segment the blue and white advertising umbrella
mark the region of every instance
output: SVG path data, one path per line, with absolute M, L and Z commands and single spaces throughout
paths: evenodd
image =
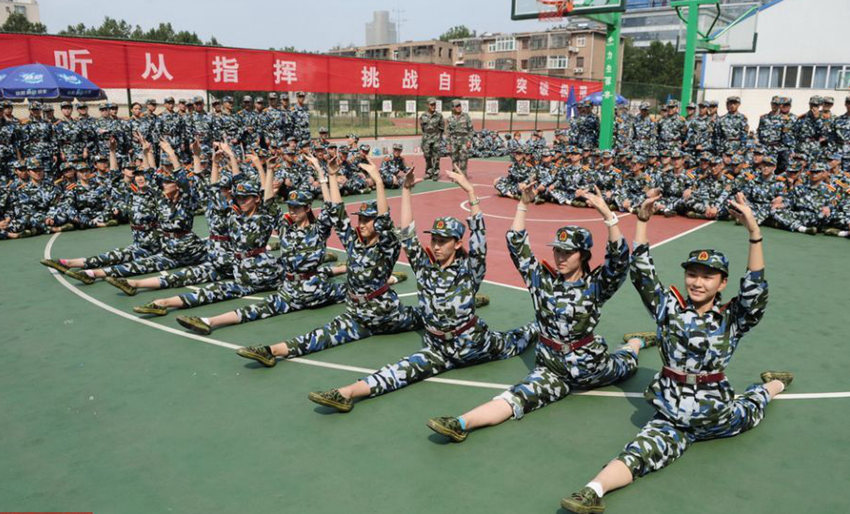
M 84 77 L 67 69 L 39 64 L 29 64 L 0 70 L 0 95 L 6 99 L 65 99 L 70 100 L 74 98 L 90 100 L 105 98 L 104 92 L 96 85 Z
M 590 101 L 594 105 L 601 105 L 603 99 L 601 91 L 587 96 L 585 99 Z M 627 105 L 629 101 L 624 97 L 620 95 L 616 95 L 616 105 Z

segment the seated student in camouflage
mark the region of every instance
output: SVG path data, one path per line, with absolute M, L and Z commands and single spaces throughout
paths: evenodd
M 423 248 L 417 236 L 413 218 L 411 190 L 421 179 L 415 179 L 412 172 L 406 175 L 403 183 L 401 213 L 401 241 L 417 279 L 421 313 L 425 329 L 423 349 L 345 387 L 324 392 L 311 392 L 309 400 L 345 413 L 353 408 L 355 399 L 376 396 L 390 392 L 454 368 L 513 357 L 522 352 L 537 335 L 536 322 L 508 332 L 497 332 L 489 329 L 487 324 L 476 315 L 476 307 L 487 304 L 487 298 L 477 294 L 486 272 L 486 237 L 484 221 L 474 189 L 466 176 L 456 167 L 455 172 L 447 171 L 448 177 L 459 185 L 468 195 L 471 214 L 467 221 L 470 231 L 468 253 L 463 246 L 464 225 L 454 217 L 437 217 L 430 232 L 430 245 Z
M 645 396 L 657 413 L 641 430 L 633 441 L 584 488 L 561 501 L 561 507 L 576 513 L 604 512 L 603 494 L 629 484 L 636 478 L 669 465 L 696 441 L 733 436 L 753 428 L 762 420 L 768 402 L 783 391 L 794 377 L 790 372 L 765 371 L 761 375 L 762 384 L 751 386 L 738 398 L 723 373 L 744 334 L 758 324 L 765 312 L 768 290 L 765 279 L 761 231 L 742 192 L 729 202 L 729 209 L 733 216 L 748 229 L 750 243 L 747 272 L 742 280 L 739 294 L 727 304 L 720 305 L 720 293 L 727 285 L 728 259 L 716 250 L 694 250 L 683 264 L 688 298 L 684 298 L 674 286 L 665 291 L 657 276 L 649 251 L 647 223 L 660 196 L 656 190 L 639 207 L 630 277 L 644 304 L 657 324 L 657 336 L 664 366 L 647 388 Z
M 539 333 L 534 369 L 524 380 L 491 400 L 458 417 L 439 417 L 428 420 L 428 427 L 458 443 L 465 440 L 471 430 L 501 423 L 511 418 L 520 419 L 526 414 L 563 398 L 574 388 L 591 389 L 622 381 L 633 375 L 637 368 L 639 352 L 644 343 L 634 340 L 618 351 L 609 354 L 605 339 L 592 333 L 600 318 L 600 308 L 624 283 L 628 267 L 628 246 L 619 229 L 617 216 L 611 212 L 597 189 L 596 195 L 580 189 L 577 194 L 602 215 L 608 228 L 608 240 L 605 263 L 592 271 L 589 266 L 593 241 L 589 231 L 579 226 L 566 226 L 557 231 L 553 245 L 554 266 L 545 261 L 538 261 L 532 252 L 525 227 L 525 219 L 528 206 L 535 199 L 532 184 L 524 187 L 511 230 L 506 235 L 509 252 L 532 297 Z
M 278 228 L 281 244 L 281 257 L 276 264 L 267 253 L 258 253 L 252 260 L 263 258 L 266 263 L 262 271 L 263 276 L 268 275 L 278 286 L 277 291 L 259 302 L 212 317 L 179 316 L 177 320 L 182 326 L 201 334 L 209 334 L 214 328 L 253 321 L 291 312 L 341 302 L 346 298 L 344 285 L 329 281 L 333 275 L 345 272 L 345 266 L 330 268 L 320 267 L 325 260 L 327 239 L 330 235 L 332 226 L 330 209 L 326 203 L 317 219 L 311 209 L 313 198 L 308 192 L 293 190 L 287 196 L 288 213 L 279 219 L 277 206 L 271 199 L 275 193 L 265 192 L 269 199 L 263 202 L 261 213 L 271 218 L 260 224 L 247 217 L 238 229 L 240 238 L 249 242 L 241 252 L 251 253 L 251 249 L 264 246 L 273 228 Z M 324 196 L 328 200 L 327 184 L 323 179 L 321 183 Z M 317 159 L 311 156 L 308 161 L 320 170 Z
M 516 146 L 512 151 L 512 157 L 514 162 L 510 165 L 506 176 L 497 178 L 494 182 L 494 186 L 497 191 L 498 195 L 514 199 L 518 199 L 520 195 L 519 189 L 519 185 L 529 180 L 535 168 L 530 163 L 530 156 L 527 156 L 525 150 L 520 146 Z M 528 161 L 525 157 L 529 157 Z
M 156 196 L 154 209 L 156 213 L 156 225 L 162 240 L 162 252 L 153 255 L 102 268 L 77 271 L 72 269 L 65 272 L 69 276 L 87 284 L 93 283 L 96 279 L 111 276 L 123 277 L 143 274 L 197 264 L 207 259 L 208 255 L 204 243 L 192 230 L 194 219 L 195 206 L 189 191 L 189 184 L 186 172 L 180 165 L 173 147 L 163 138 L 160 143 L 168 158 L 162 169 L 156 174 L 161 186 L 162 193 Z
M 380 171 L 382 181 L 387 188 L 396 189 L 400 188 L 404 176 L 408 171 L 412 171 L 415 167 L 408 167 L 402 156 L 403 145 L 394 143 L 392 155 L 387 157 L 381 164 Z
M 348 256 L 346 311 L 324 326 L 290 340 L 271 346 L 255 346 L 238 349 L 237 355 L 257 361 L 268 367 L 275 366 L 278 356 L 285 358 L 298 357 L 369 337 L 374 334 L 387 334 L 415 330 L 422 326 L 421 317 L 415 308 L 402 305 L 396 293 L 389 287 L 393 268 L 399 256 L 401 244 L 391 221 L 384 187 L 378 169 L 372 164 L 361 163 L 360 167 L 368 173 L 376 188 L 377 201 L 365 202 L 360 206 L 358 227 L 352 227 L 338 188 L 335 175 L 338 171 L 338 162 L 329 167 L 330 177 L 322 177 L 322 187 L 329 185 L 330 204 L 325 207 Z M 400 280 L 407 277 L 402 274 L 396 274 Z
M 118 190 L 126 193 L 130 225 L 133 242 L 126 247 L 116 248 L 92 257 L 65 259 L 42 259 L 41 264 L 67 274 L 71 271 L 78 276 L 83 277 L 83 273 L 72 268 L 94 269 L 143 259 L 158 254 L 161 250 L 161 244 L 157 221 L 156 200 L 161 193 L 156 183 L 151 180 L 154 170 L 152 156 L 148 151 L 142 165 L 127 164 L 124 169 L 124 179 L 118 183 Z M 109 158 L 111 170 L 117 174 L 118 166 L 115 152 L 111 150 Z M 150 143 L 146 142 L 147 148 L 150 149 Z
M 275 174 L 265 169 L 256 154 L 250 154 L 263 182 L 262 194 L 260 184 L 251 179 L 243 179 L 235 153 L 224 142 L 216 150 L 215 161 L 224 154 L 228 155 L 233 173 L 235 203 L 231 198 L 229 179 L 222 179 L 220 167 L 214 163 L 210 181 L 217 194 L 208 194 L 206 213 L 210 231 L 207 262 L 159 277 L 153 277 L 136 281 L 107 277 L 107 281 L 129 295 L 134 295 L 139 287 L 164 288 L 211 282 L 198 290 L 150 302 L 142 306 L 134 307 L 134 311 L 142 314 L 165 315 L 169 308 L 187 308 L 237 298 L 276 287 L 280 273 L 279 266 L 266 245 L 276 221 L 278 212 L 274 202 L 275 192 L 272 186 Z M 193 147 L 196 167 L 200 158 L 200 144 Z

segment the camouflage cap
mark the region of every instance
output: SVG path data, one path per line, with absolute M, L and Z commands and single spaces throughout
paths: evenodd
M 320 128 L 319 126 L 318 133 L 320 134 L 325 133 L 329 133 L 328 127 L 322 126 Z
M 287 146 L 287 147 L 284 148 L 282 152 L 285 155 L 293 155 L 297 152 L 292 148 Z
M 297 91 L 296 93 L 296 97 L 305 97 L 306 95 L 306 93 L 302 91 Z
M 465 232 L 465 228 L 461 221 L 453 217 L 439 217 L 434 220 L 431 230 L 426 230 L 425 233 L 445 237 L 453 238 L 460 240 L 463 236 Z
M 195 96 L 192 100 L 194 104 L 202 104 L 204 103 L 204 99 L 200 96 Z
M 152 98 L 148 98 L 145 102 L 146 105 L 157 105 L 157 101 L 156 100 Z
M 231 189 L 233 182 L 231 174 L 222 174 L 219 181 L 216 185 L 221 189 Z
M 713 155 L 709 152 L 702 152 L 700 155 L 699 159 L 702 161 L 706 161 L 711 162 L 713 159 Z
M 673 149 L 670 153 L 671 158 L 675 159 L 684 158 L 684 154 L 678 149 Z
M 710 100 L 708 101 L 707 102 L 707 106 L 710 107 L 717 107 L 719 103 L 717 100 Z
M 298 145 L 299 148 L 306 148 L 311 146 L 311 141 L 307 139 L 300 141 Z
M 242 102 L 245 103 L 249 103 L 253 101 L 253 98 L 249 95 L 244 95 L 242 98 Z
M 76 109 L 80 110 L 81 109 L 88 109 L 88 107 L 87 103 L 83 102 L 79 102 L 75 104 Z
M 765 154 L 765 148 L 761 145 L 756 145 L 753 149 L 753 153 L 756 154 Z
M 265 103 L 265 99 L 263 97 L 259 96 L 257 96 L 254 100 L 254 102 L 259 104 L 263 104 Z
M 233 195 L 237 197 L 255 196 L 259 196 L 260 192 L 260 186 L 256 181 L 252 180 L 244 180 L 237 185 L 233 189 Z
M 339 151 L 342 153 L 349 153 L 350 151 L 350 149 L 348 145 L 339 145 Z
M 772 156 L 766 156 L 763 160 L 764 165 L 770 166 L 774 166 L 775 167 L 777 163 L 775 158 Z
M 297 142 L 298 140 L 297 138 L 293 136 L 288 136 L 286 140 L 287 143 L 292 142 Z
M 430 105 L 436 104 L 437 103 L 437 99 L 434 97 L 429 97 L 427 100 L 427 104 Z
M 13 106 L 12 102 L 9 100 L 2 100 L 4 101 L 0 102 L 0 107 L 5 108 L 12 108 Z
M 603 150 L 600 155 L 604 159 L 613 158 L 615 153 L 611 150 Z
M 29 109 L 32 110 L 41 110 L 42 108 L 42 103 L 39 101 L 31 101 L 29 105 Z
M 69 162 L 63 162 L 60 166 L 60 171 L 63 173 L 67 171 L 71 171 L 75 170 L 75 166 L 73 163 Z
M 639 104 L 639 110 L 647 110 L 650 108 L 650 104 L 649 103 L 644 101 Z
M 644 164 L 647 162 L 647 158 L 643 155 L 638 155 L 634 156 L 633 161 L 636 164 Z
M 215 97 L 214 97 L 212 98 L 211 99 L 211 105 L 218 105 L 222 103 L 221 100 Z
M 60 108 L 71 108 L 73 107 L 73 103 L 70 101 L 62 101 L 60 104 Z
M 26 168 L 26 162 L 22 160 L 15 160 L 11 162 L 11 165 L 14 170 L 25 170 Z
M 100 154 L 93 156 L 93 162 L 108 162 L 109 160 L 108 156 Z
M 815 173 L 828 171 L 828 166 L 824 163 L 814 163 L 808 170 L 809 173 Z
M 572 145 L 567 147 L 567 153 L 570 154 L 580 154 L 581 150 L 576 146 Z
M 698 107 L 706 107 L 708 105 L 706 101 L 700 101 L 697 103 Z
M 834 105 L 834 98 L 831 96 L 824 96 L 823 99 L 823 104 L 828 105 Z
M 780 103 L 780 99 L 781 97 L 777 95 L 774 95 L 771 99 L 770 103 L 773 104 L 778 104 Z
M 810 97 L 809 101 L 809 105 L 822 105 L 823 101 L 823 98 L 819 95 L 814 95 Z
M 681 263 L 681 266 L 686 269 L 692 265 L 700 265 L 722 272 L 726 277 L 728 273 L 729 262 L 726 256 L 721 252 L 711 249 L 691 250 L 687 260 Z
M 336 150 L 338 147 L 338 145 L 334 143 L 327 144 L 325 148 L 329 150 L 332 149 Z
M 54 112 L 54 108 L 52 104 L 47 104 L 43 107 L 43 111 L 46 112 Z
M 287 196 L 286 203 L 287 205 L 297 207 L 309 206 L 312 205 L 313 195 L 306 191 L 297 189 L 289 192 Z
M 567 251 L 584 250 L 589 251 L 593 245 L 592 235 L 588 230 L 582 227 L 572 225 L 559 228 L 556 232 L 554 241 L 546 245 Z
M 727 103 L 740 103 L 741 101 L 740 97 L 738 96 L 728 96 L 726 100 Z
M 363 202 L 360 206 L 356 215 L 363 217 L 373 218 L 378 216 L 378 208 L 377 201 L 373 200 L 371 201 Z
M 358 148 L 359 151 L 362 151 L 369 152 L 371 148 L 370 145 L 366 144 L 361 144 Z
M 174 97 L 170 96 L 168 96 L 164 99 L 164 103 L 171 103 L 173 104 L 175 102 Z
M 744 163 L 745 162 L 743 156 L 739 155 L 740 154 L 736 154 L 732 156 L 732 164 L 739 165 Z
M 271 100 L 276 99 L 278 98 L 278 94 L 275 92 L 270 92 L 268 95 L 268 99 Z
M 396 143 L 392 145 L 392 149 L 395 151 L 399 151 L 403 150 L 403 145 L 399 143 Z
M 90 167 L 87 163 L 83 162 L 79 162 L 74 165 L 74 166 L 77 171 L 83 171 L 88 170 L 91 168 Z
M 711 163 L 714 165 L 720 165 L 724 164 L 723 158 L 719 156 L 715 156 L 711 158 Z
M 459 107 L 462 105 L 460 100 L 457 99 L 453 99 L 451 103 L 452 107 Z
M 186 104 L 187 102 L 185 98 L 179 98 L 177 103 L 180 104 Z
M 228 95 L 222 98 L 222 102 L 225 103 L 233 103 L 234 101 L 233 97 Z
M 697 104 L 692 102 L 685 107 L 688 109 L 695 109 L 697 108 Z
M 839 152 L 835 152 L 833 153 L 832 153 L 827 156 L 828 160 L 836 160 L 841 161 L 843 158 L 843 154 Z

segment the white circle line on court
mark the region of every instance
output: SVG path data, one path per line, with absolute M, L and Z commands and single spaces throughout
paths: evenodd
M 120 310 L 92 297 L 70 283 L 57 270 L 49 269 L 49 271 L 57 281 L 74 294 L 92 304 L 102 309 L 128 320 L 175 335 L 212 345 L 235 350 L 242 346 L 209 337 L 199 335 L 165 326 Z M 430 382 L 488 389 L 505 390 L 511 387 L 511 384 L 504 384 L 433 377 L 424 381 Z M 289 359 L 287 361 L 319 367 L 366 374 L 373 374 L 376 370 L 326 362 L 316 361 L 301 357 Z M 850 392 L 829 392 L 827 393 L 816 393 L 782 394 L 775 398 L 789 400 L 796 399 L 819 399 L 850 398 Z M 644 393 L 634 392 L 610 391 L 580 391 L 571 394 L 590 396 L 626 398 L 642 398 Z M 61 232 L 52 235 L 46 245 L 43 253 L 44 259 L 50 259 L 52 247 Z M 713 221 L 698 226 L 686 232 L 659 242 L 656 247 L 713 223 Z M 496 285 L 505 285 L 497 283 L 490 282 Z M 521 289 L 514 286 L 508 286 L 517 289 Z
M 525 222 L 565 223 L 576 222 L 601 222 L 605 219 L 601 217 L 595 217 L 593 218 L 571 219 L 544 219 L 526 218 Z M 482 216 L 487 217 L 512 221 L 515 218 L 512 216 L 506 216 L 491 214 L 482 210 Z M 466 200 L 460 203 L 460 208 L 467 212 L 470 212 L 469 201 Z M 632 215 L 629 213 L 617 213 L 618 218 L 622 218 Z M 481 200 L 492 198 L 492 196 L 483 196 L 478 198 Z

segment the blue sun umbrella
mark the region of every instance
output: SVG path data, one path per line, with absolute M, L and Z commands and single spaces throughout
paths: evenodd
M 585 99 L 590 101 L 593 105 L 601 105 L 602 101 L 602 92 L 600 91 L 587 96 Z M 628 104 L 628 100 L 620 95 L 616 95 L 616 105 L 624 105 Z
M 65 99 L 69 100 L 74 98 L 91 100 L 105 98 L 103 90 L 86 78 L 67 69 L 39 64 L 29 64 L 0 70 L 0 94 L 7 99 Z

